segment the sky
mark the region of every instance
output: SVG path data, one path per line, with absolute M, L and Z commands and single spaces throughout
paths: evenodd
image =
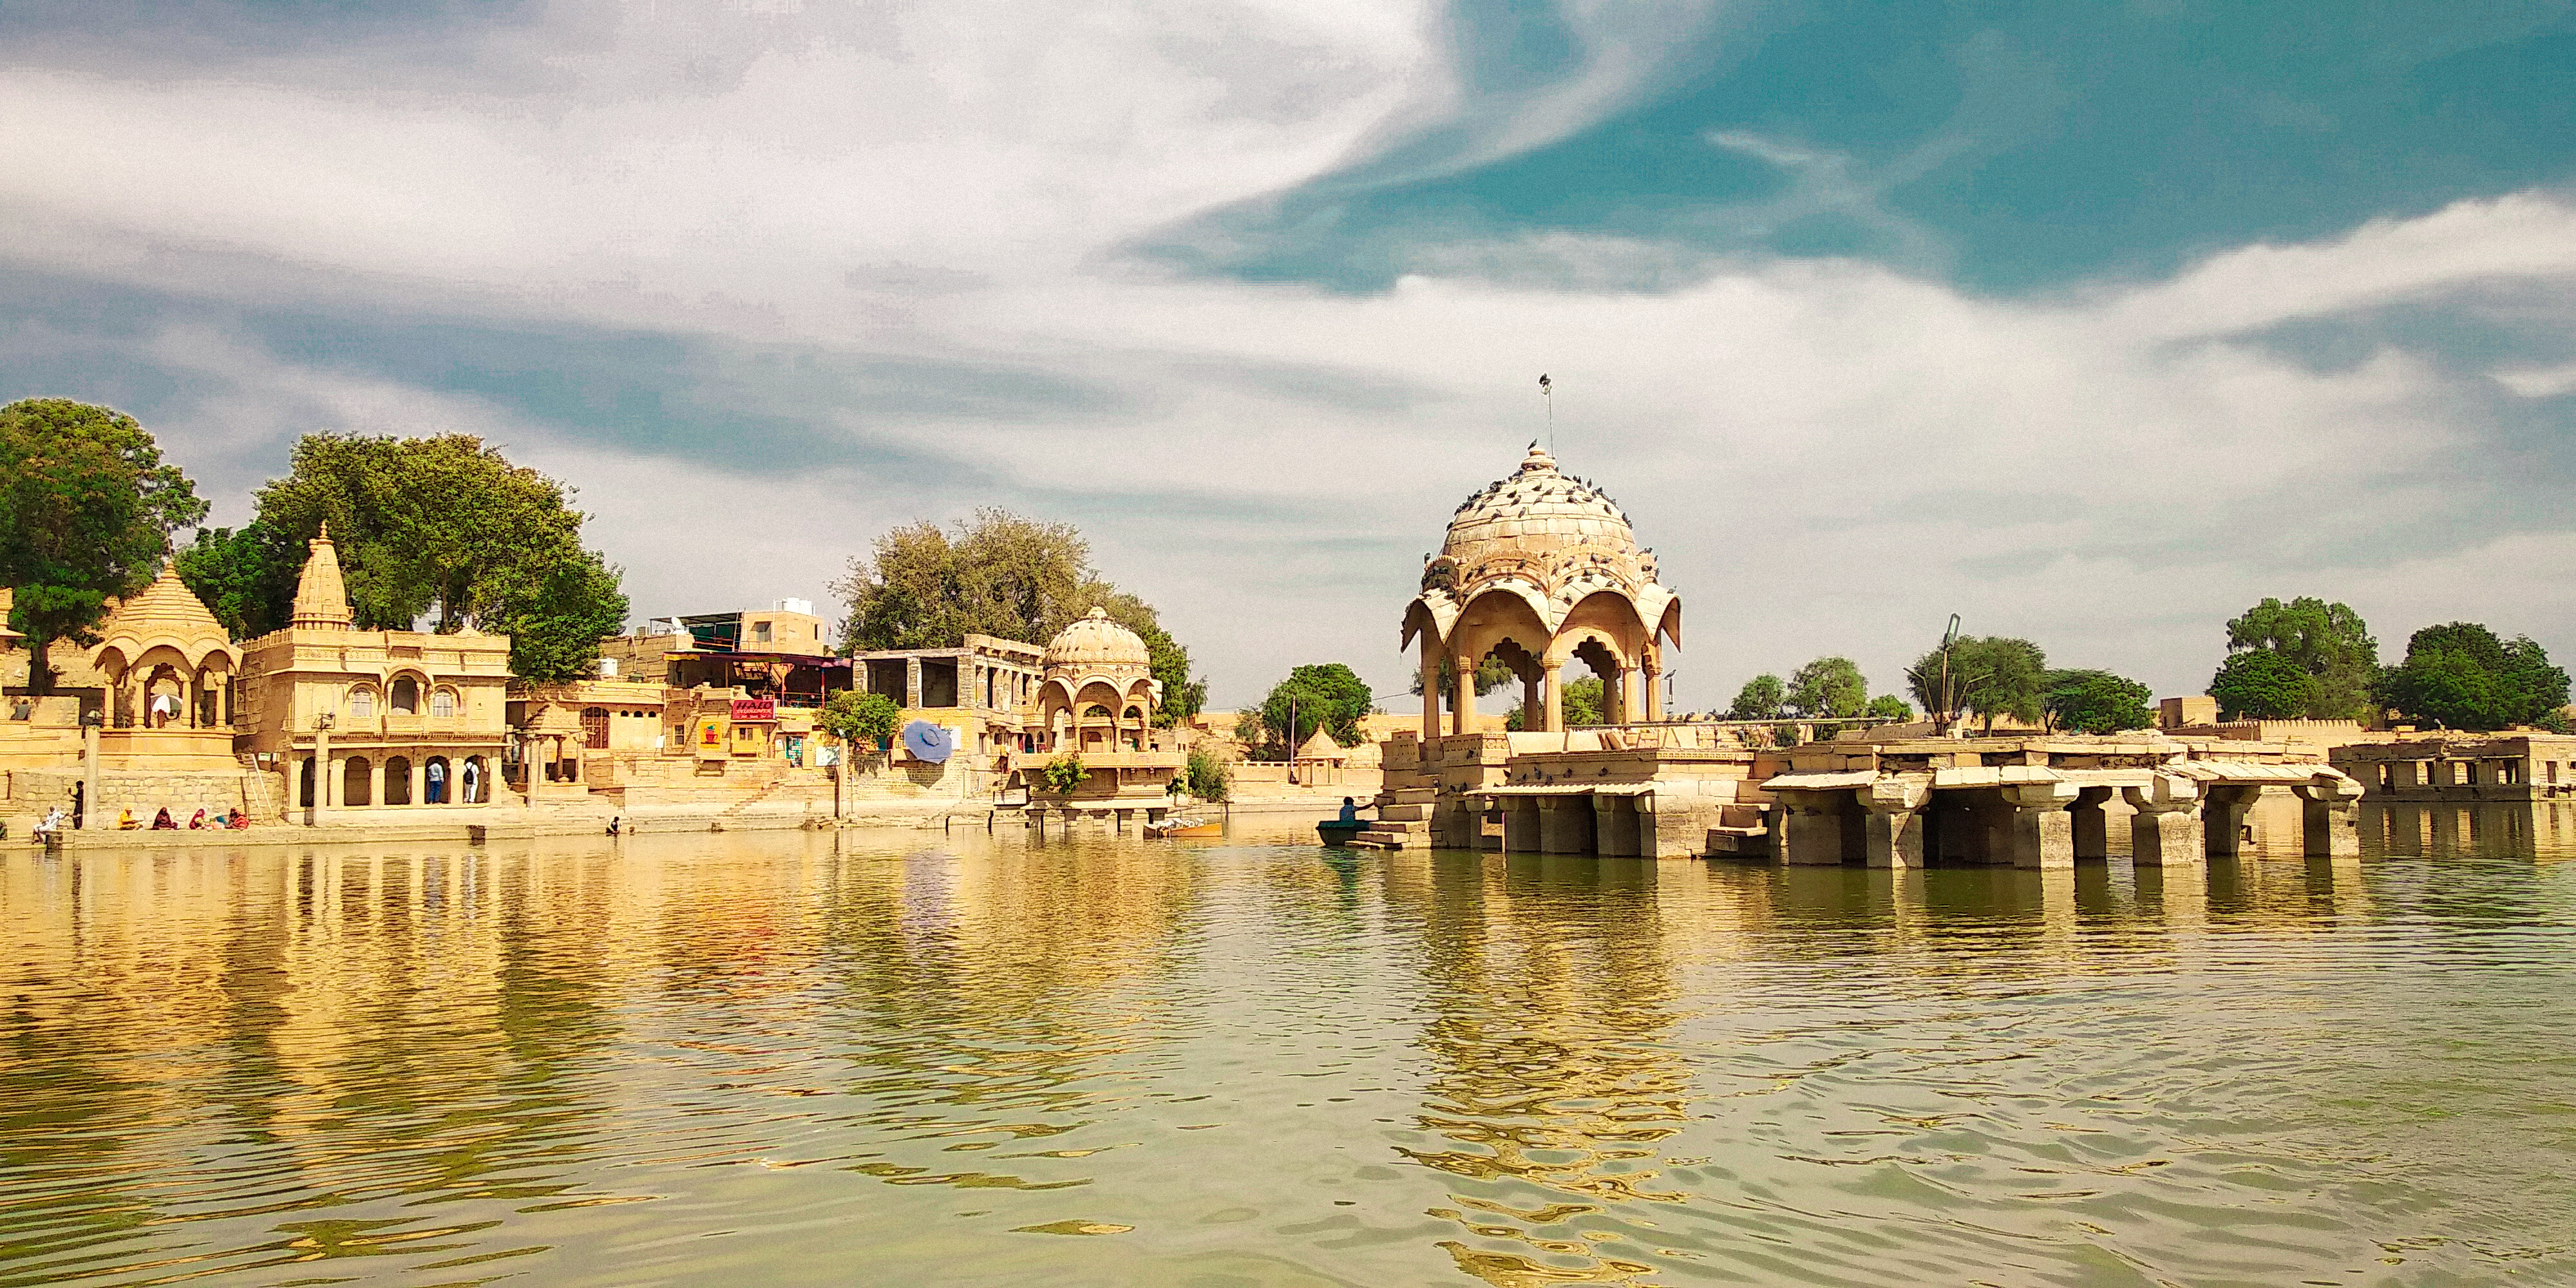
M 2035 639 L 2056 665 L 2109 667 L 2167 694 L 2201 692 L 2225 649 L 2223 622 L 2267 595 L 2350 602 L 2394 661 L 2417 627 L 2465 618 L 2576 656 L 2576 2 L 2439 4 L 1494 2 L 799 3 L 794 0 L 10 0 L 0 24 L 0 397 L 79 397 L 136 414 L 232 525 L 306 432 L 476 433 L 571 484 L 642 618 L 815 599 L 887 528 L 996 506 L 1081 527 L 1105 576 L 1155 603 L 1225 707 L 1253 702 L 1294 664 L 1345 660 L 1405 711 L 1401 613 L 1457 502 L 1511 469 L 1534 437 L 1621 502 L 1684 604 L 1686 646 L 1671 663 L 1680 708 L 1722 707 L 1749 676 L 1841 653 L 1885 692 L 1946 627 Z

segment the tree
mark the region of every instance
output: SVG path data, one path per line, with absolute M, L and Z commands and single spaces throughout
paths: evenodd
M 2372 713 L 2372 691 L 2379 669 L 2376 644 L 2361 616 L 2347 605 L 2304 596 L 2286 604 L 2269 597 L 2226 625 L 2230 654 L 2252 651 L 2270 652 L 2285 658 L 2313 680 L 2301 708 L 2290 715 L 2322 719 L 2368 719 Z
M 2504 642 L 2482 624 L 2460 622 L 2424 628 L 2411 636 L 2405 661 L 2384 673 L 2377 695 L 2409 719 L 2453 729 L 2484 731 L 2523 725 L 2564 728 L 2562 710 L 2569 700 L 2569 675 L 2550 662 L 2543 648 L 2525 636 Z
M 2055 670 L 2047 673 L 2047 689 L 2042 705 L 2051 725 L 2062 731 L 2102 734 L 2150 727 L 2153 723 L 2150 687 L 2102 670 Z
M 2256 649 L 2229 655 L 2213 678 L 2206 692 L 2216 699 L 2222 720 L 2257 718 L 2285 719 L 2303 716 L 2316 703 L 2317 679 L 2286 654 L 2268 649 Z
M 1345 747 L 1362 741 L 1357 722 L 1369 713 L 1373 699 L 1369 686 L 1344 663 L 1298 666 L 1269 692 L 1260 709 L 1265 727 L 1285 732 L 1291 756 L 1320 727 Z
M 1184 773 L 1184 786 L 1189 795 L 1204 801 L 1223 802 L 1229 798 L 1231 773 L 1225 759 L 1206 746 L 1195 746 L 1188 752 Z
M 1607 723 L 1604 705 L 1606 686 L 1600 676 L 1589 675 L 1562 684 L 1559 700 L 1561 728 Z M 1506 715 L 1505 728 L 1511 731 L 1529 731 L 1528 714 L 1521 703 L 1516 703 Z
M 306 551 L 305 545 L 271 526 L 256 520 L 240 529 L 198 529 L 194 543 L 176 551 L 176 565 L 181 578 L 237 640 L 254 638 L 288 626 L 291 604 Z
M 150 582 L 170 544 L 171 531 L 201 522 L 208 508 L 176 465 L 163 464 L 154 438 L 134 419 L 111 409 L 62 399 L 28 399 L 0 407 L 0 582 L 16 590 L 9 624 L 27 637 L 30 654 L 29 689 L 40 694 L 52 691 L 51 645 L 57 640 L 90 644 L 111 600 L 132 594 Z
M 1866 681 L 1856 664 L 1844 657 L 1830 656 L 1815 659 L 1797 670 L 1788 683 L 1784 705 L 1787 712 L 1799 718 L 1850 717 L 1861 714 L 1868 697 Z
M 1937 721 L 1953 721 L 1964 711 L 1983 717 L 1990 732 L 1996 716 L 2007 715 L 2032 723 L 2041 720 L 2047 670 L 2044 652 L 2033 642 L 2019 638 L 1960 636 L 1951 643 L 1947 667 L 1947 692 L 1943 692 L 1943 650 L 1934 648 L 1906 670 L 1911 693 Z
M 1473 679 L 1475 693 L 1479 697 L 1517 681 L 1519 677 L 1495 654 L 1489 652 L 1479 663 Z M 1444 654 L 1438 661 L 1437 681 L 1445 708 L 1454 708 L 1455 678 L 1454 663 Z M 1417 697 L 1423 693 L 1420 672 L 1416 669 L 1411 678 L 1408 692 Z
M 843 630 L 845 651 L 958 647 L 969 632 L 1042 645 L 1095 605 L 1146 643 L 1153 675 L 1163 690 L 1154 723 L 1165 728 L 1196 715 L 1205 703 L 1205 683 L 1191 677 L 1188 651 L 1163 629 L 1152 606 L 1106 581 L 1090 566 L 1088 541 L 1070 524 L 1040 522 L 993 507 L 945 529 L 927 519 L 887 532 L 832 587 L 852 608 Z
M 1742 687 L 1728 711 L 1728 718 L 1736 720 L 1765 720 L 1781 718 L 1785 700 L 1785 689 L 1779 677 L 1766 673 L 1752 678 Z
M 512 638 L 511 670 L 525 679 L 554 682 L 588 675 L 603 637 L 621 628 L 628 607 L 619 570 L 580 544 L 585 515 L 572 507 L 572 489 L 538 471 L 514 465 L 474 435 L 453 434 L 416 438 L 320 433 L 303 436 L 292 451 L 289 473 L 257 491 L 257 522 L 193 560 L 191 588 L 207 601 L 258 594 L 235 609 L 244 625 L 287 620 L 295 584 L 268 561 L 290 558 L 300 572 L 307 542 L 328 523 L 360 629 L 411 630 L 426 616 L 439 634 L 473 627 Z
M 855 747 L 878 744 L 895 735 L 900 717 L 900 708 L 892 698 L 879 693 L 843 690 L 833 694 L 816 715 L 816 727 L 838 739 L 846 746 Z
M 1895 695 L 1882 695 L 1871 700 L 1863 712 L 1864 716 L 1900 721 L 1910 721 L 1914 715 L 1914 708 L 1902 698 Z

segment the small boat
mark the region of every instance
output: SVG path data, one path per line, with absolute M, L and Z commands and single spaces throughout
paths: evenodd
M 1370 825 L 1365 821 L 1354 821 L 1324 820 L 1317 823 L 1316 827 L 1323 846 L 1345 847 L 1351 845 L 1356 835 Z
M 1193 818 L 1168 818 L 1147 822 L 1142 829 L 1147 837 L 1166 839 L 1181 838 L 1210 838 L 1223 836 L 1222 820 L 1210 821 Z

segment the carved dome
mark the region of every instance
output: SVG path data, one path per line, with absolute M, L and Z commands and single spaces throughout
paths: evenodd
M 1633 654 L 1659 635 L 1679 643 L 1678 600 L 1659 580 L 1654 554 L 1640 547 L 1624 511 L 1595 485 L 1561 472 L 1551 454 L 1533 442 L 1515 472 L 1470 496 L 1453 514 L 1438 554 L 1425 563 L 1419 593 L 1405 620 L 1404 643 L 1426 630 L 1435 641 L 1450 641 L 1468 607 L 1490 594 L 1520 601 L 1552 638 L 1587 599 L 1605 594 L 1625 603 L 1642 638 L 1624 648 Z
M 1109 619 L 1104 609 L 1097 606 L 1059 632 L 1044 650 L 1043 663 L 1047 669 L 1098 671 L 1113 668 L 1150 668 L 1150 652 L 1140 636 Z
M 1655 581 L 1654 560 L 1640 550 L 1625 513 L 1605 494 L 1588 482 L 1560 473 L 1552 456 L 1533 442 L 1515 474 L 1492 483 L 1460 505 L 1449 525 L 1439 555 L 1426 566 L 1423 589 L 1444 589 L 1463 600 L 1488 583 L 1510 577 L 1570 597 L 1614 587 L 1631 593 Z

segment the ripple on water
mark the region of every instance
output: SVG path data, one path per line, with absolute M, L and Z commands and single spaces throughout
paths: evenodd
M 950 1281 L 1360 1283 L 2402 1282 L 2576 1279 L 2576 1011 L 2565 1005 L 2576 963 L 2576 820 L 2535 815 L 2422 834 L 2356 865 L 2267 858 L 2186 871 L 1874 873 L 1453 854 L 1330 858 L 1305 845 L 1172 846 L 1099 838 L 644 837 L 604 846 L 0 860 L 0 1284 L 178 1282 L 846 1282 L 853 1273 Z

